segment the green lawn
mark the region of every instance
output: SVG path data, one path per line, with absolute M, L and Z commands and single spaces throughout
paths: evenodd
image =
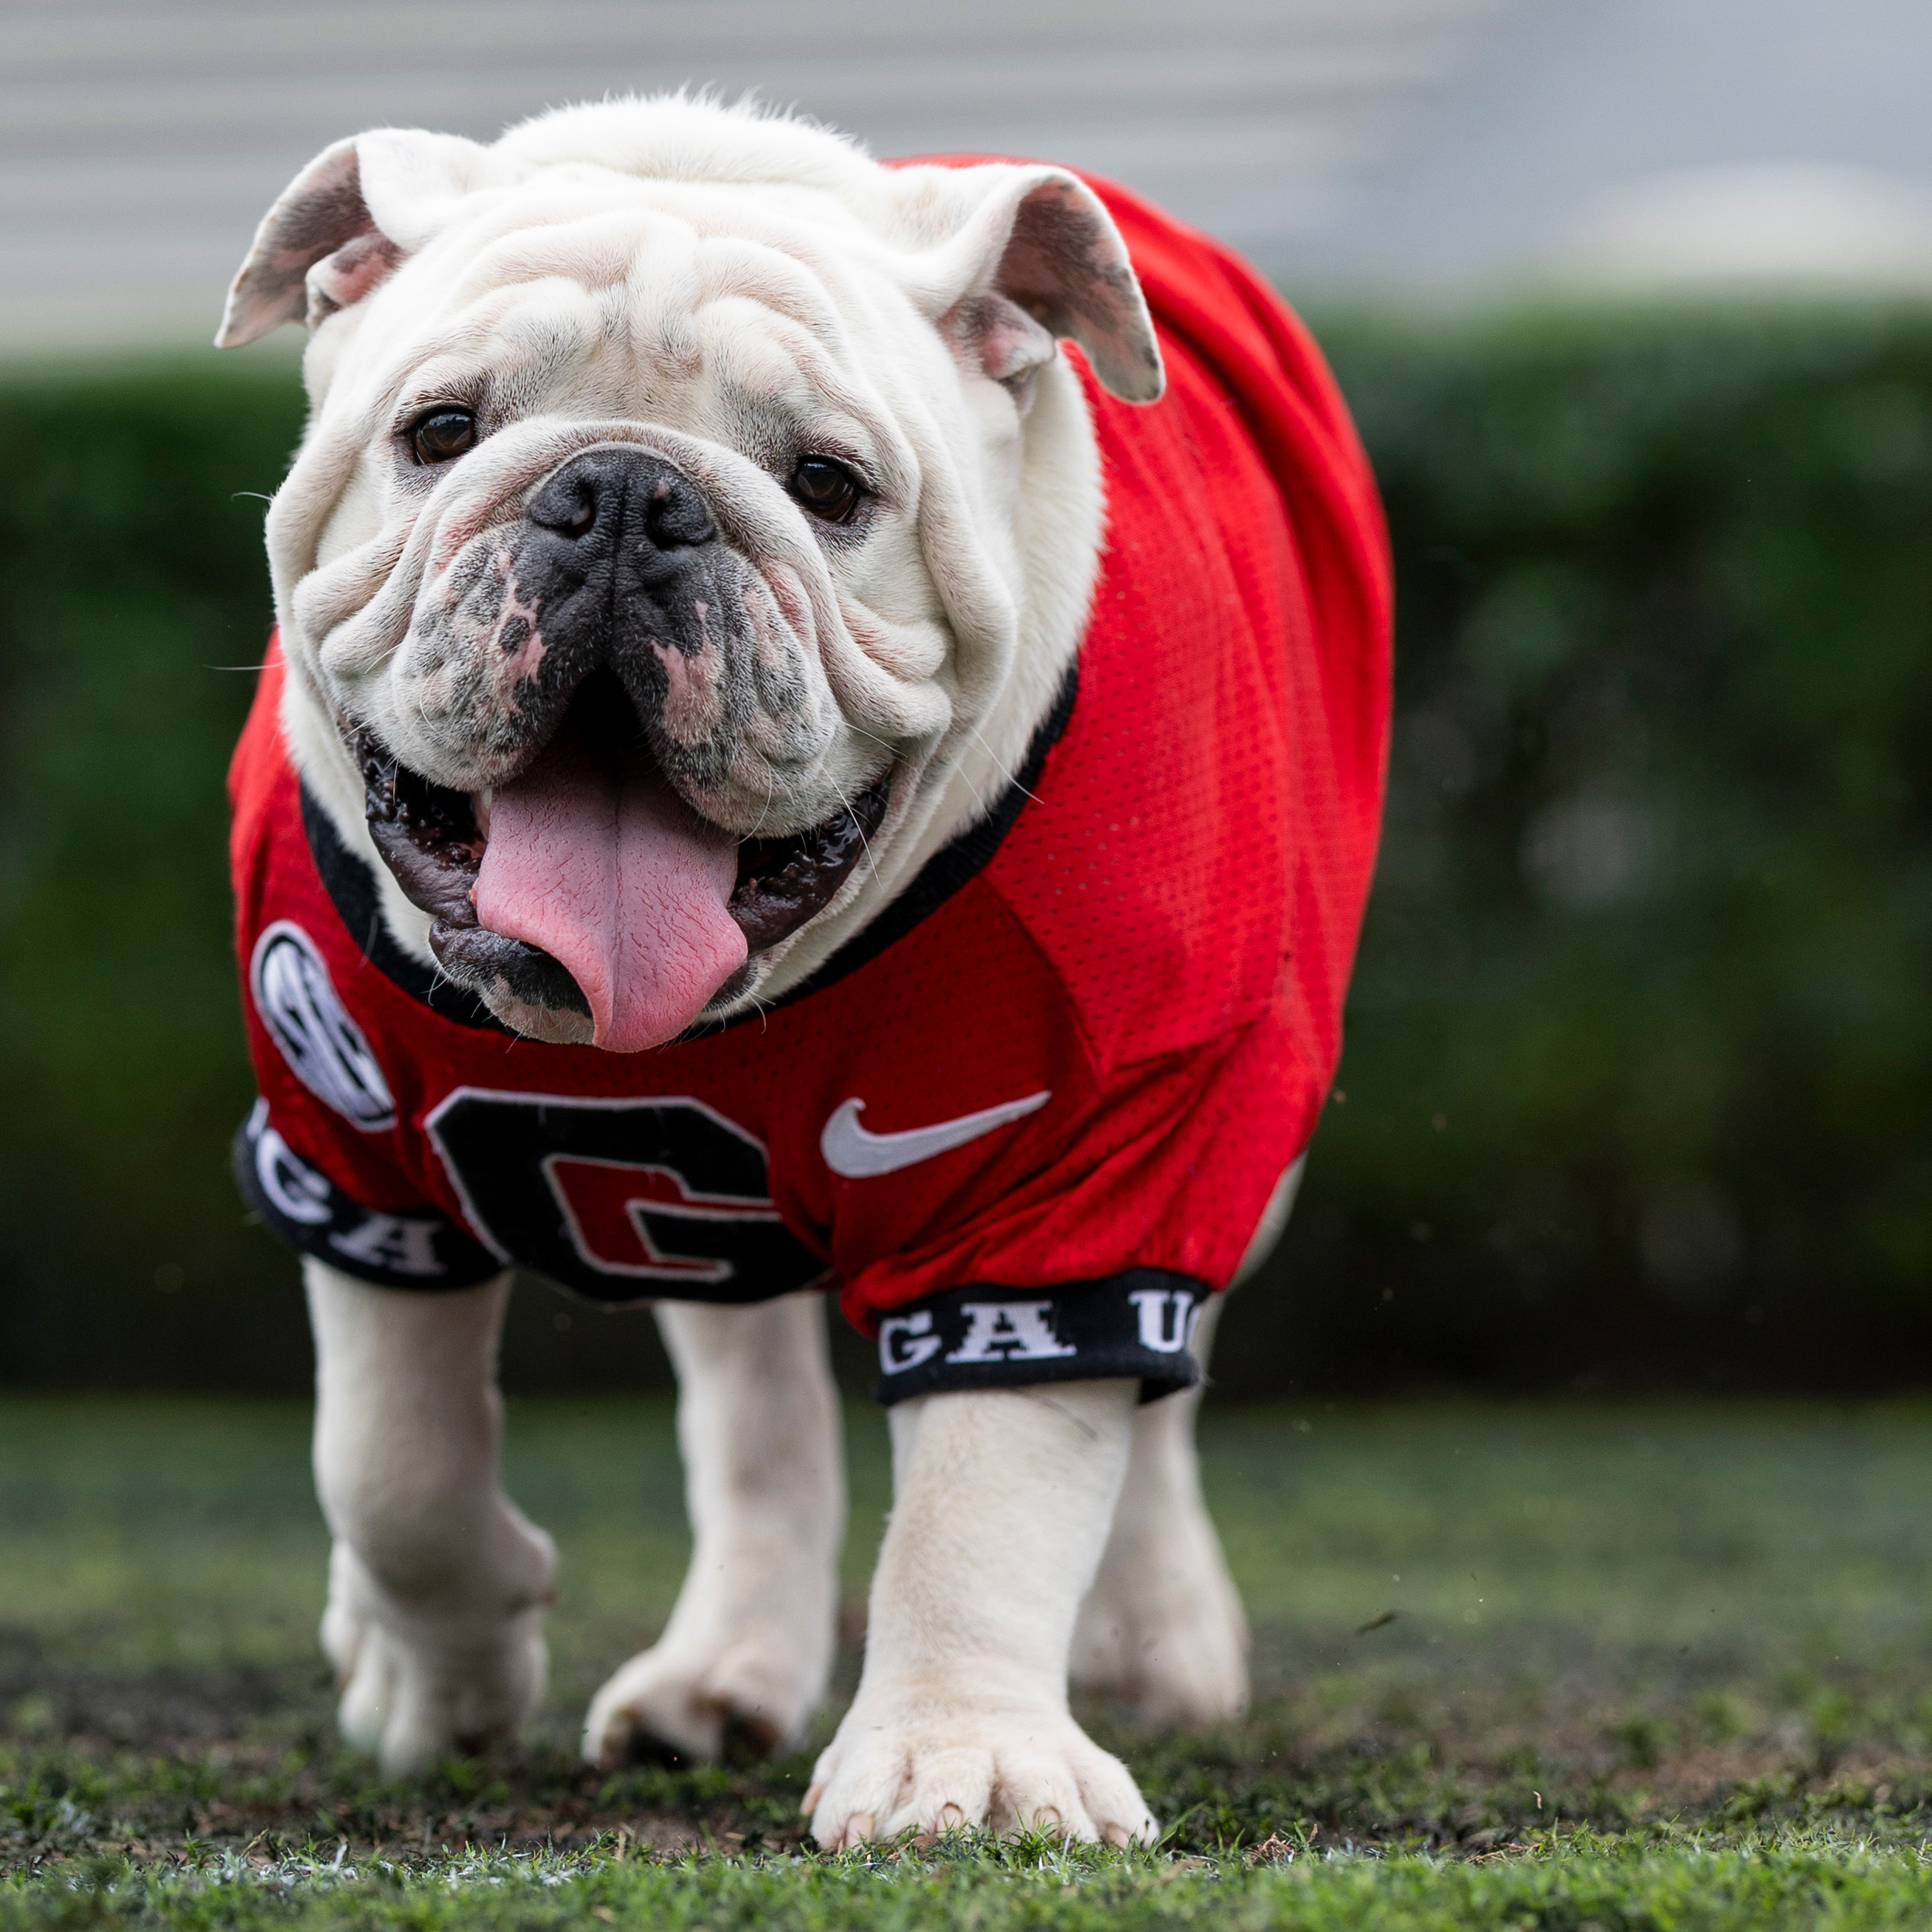
M 329 1741 L 330 1691 L 314 1643 L 325 1548 L 308 1483 L 304 1413 L 289 1406 L 5 1400 L 0 1414 L 0 1923 L 867 1925 L 1453 1927 L 1687 1927 L 1932 1924 L 1932 1409 L 1729 1406 L 1210 1409 L 1205 1430 L 1209 1493 L 1257 1626 L 1257 1701 L 1250 1719 L 1206 1740 L 1136 1736 L 1104 1708 L 1085 1715 L 1134 1765 L 1171 1836 L 1155 1855 L 968 1842 L 824 1859 L 804 1852 L 797 1812 L 810 1755 L 764 1767 L 597 1775 L 574 1764 L 571 1739 L 587 1694 L 662 1621 L 677 1583 L 685 1540 L 668 1406 L 645 1401 L 525 1406 L 512 1413 L 511 1487 L 563 1549 L 551 1703 L 517 1748 L 419 1785 L 386 1785 Z M 846 1572 L 855 1622 L 886 1488 L 883 1423 L 862 1408 L 850 1420 L 856 1507 Z

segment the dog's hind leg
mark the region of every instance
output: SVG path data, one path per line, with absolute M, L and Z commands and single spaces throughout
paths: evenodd
M 1076 1627 L 1070 1673 L 1075 1685 L 1122 1699 L 1151 1723 L 1203 1724 L 1244 1709 L 1249 1693 L 1247 1620 L 1202 1494 L 1195 1440 L 1196 1422 L 1203 1391 L 1200 1385 L 1139 1408 L 1134 1419 L 1128 1468 L 1104 1556 Z M 1285 1225 L 1302 1168 L 1299 1161 L 1282 1176 L 1235 1277 L 1236 1286 L 1267 1257 Z M 1222 1304 L 1219 1298 L 1202 1312 L 1191 1342 L 1205 1372 Z
M 694 1545 L 691 1563 L 669 1623 L 657 1644 L 622 1665 L 593 1700 L 583 1736 L 586 1757 L 607 1767 L 634 1755 L 720 1756 L 733 1734 L 760 1751 L 794 1742 L 824 1697 L 835 1654 L 838 1597 L 836 1564 L 846 1515 L 842 1420 L 828 1355 L 822 1294 L 810 1291 L 747 1307 L 661 1304 L 657 1318 L 679 1378 L 678 1420 Z
M 1128 1702 L 1147 1722 L 1201 1724 L 1240 1712 L 1248 1695 L 1246 1618 L 1201 1492 L 1193 1433 L 1202 1389 L 1198 1386 L 1140 1408 L 1134 1416 L 1128 1469 L 1102 1562 L 1077 1623 L 1069 1673 L 1075 1685 Z M 1193 1344 L 1204 1361 L 1221 1306 L 1218 1299 L 1202 1312 Z
M 546 1674 L 542 1623 L 555 1566 L 552 1543 L 511 1503 L 500 1485 L 502 1403 L 495 1384 L 498 1338 L 509 1290 L 509 1277 L 461 1292 L 411 1293 L 370 1286 L 311 1259 L 304 1267 L 318 1360 L 314 1462 L 321 1503 L 335 1539 L 321 1640 L 344 1685 L 338 1721 L 346 1741 L 376 1753 L 388 1773 L 419 1771 L 454 1752 L 474 1749 L 512 1728 L 541 1699 Z

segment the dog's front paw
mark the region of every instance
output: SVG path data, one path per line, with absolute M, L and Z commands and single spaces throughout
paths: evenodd
M 449 1756 L 474 1753 L 511 1732 L 541 1701 L 548 1675 L 541 1604 L 505 1615 L 440 1618 L 410 1615 L 386 1600 L 345 1546 L 339 1545 L 332 1569 L 330 1600 L 322 1625 L 322 1641 L 342 1685 L 337 1726 L 345 1743 L 375 1755 L 386 1774 L 401 1777 L 423 1771 Z
M 862 1692 L 818 1761 L 804 1804 L 818 1844 L 831 1850 L 911 1830 L 923 1839 L 961 1826 L 993 1831 L 1048 1830 L 1074 1839 L 1118 1845 L 1153 1840 L 1159 1828 L 1124 1765 L 1093 1743 L 1069 1715 L 1045 1701 L 1037 1710 L 987 1711 L 947 1707 L 948 1699 L 914 1694 L 894 1699 L 866 1698 Z

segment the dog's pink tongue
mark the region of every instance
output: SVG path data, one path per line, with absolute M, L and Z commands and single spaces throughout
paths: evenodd
M 596 1046 L 624 1053 L 655 1046 L 681 1034 L 747 956 L 746 937 L 726 910 L 736 876 L 736 839 L 693 815 L 641 750 L 617 763 L 580 741 L 557 742 L 522 779 L 495 794 L 474 898 L 483 926 L 541 948 L 558 959 L 577 981 L 591 1009 Z

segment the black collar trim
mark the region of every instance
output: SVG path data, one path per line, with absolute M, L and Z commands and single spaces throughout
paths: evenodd
M 455 1024 L 479 1030 L 509 1033 L 476 995 L 450 981 L 433 967 L 423 964 L 395 940 L 383 917 L 376 878 L 369 864 L 349 850 L 325 810 L 305 784 L 300 784 L 303 824 L 317 873 L 343 923 L 370 964 L 413 998 Z
M 1070 667 L 1053 708 L 1036 730 L 1021 770 L 988 816 L 934 853 L 907 887 L 872 922 L 837 950 L 810 978 L 774 1002 L 702 1032 L 721 1031 L 824 990 L 876 958 L 940 907 L 989 863 L 1039 782 L 1048 754 L 1070 721 L 1078 692 L 1078 660 Z M 510 1034 L 477 995 L 455 985 L 405 951 L 393 937 L 383 917 L 380 894 L 370 867 L 346 847 L 325 809 L 305 784 L 300 785 L 301 808 L 304 830 L 319 879 L 344 924 L 370 963 L 410 996 L 447 1020 L 477 1030 Z
M 813 975 L 766 1009 L 784 1006 L 824 989 L 866 964 L 907 934 L 973 879 L 992 859 L 1039 783 L 1046 758 L 1071 719 L 1078 690 L 1078 659 L 1070 665 L 1053 706 L 1036 729 L 1020 771 L 988 816 L 935 852 L 909 885 L 872 922 L 837 950 Z

